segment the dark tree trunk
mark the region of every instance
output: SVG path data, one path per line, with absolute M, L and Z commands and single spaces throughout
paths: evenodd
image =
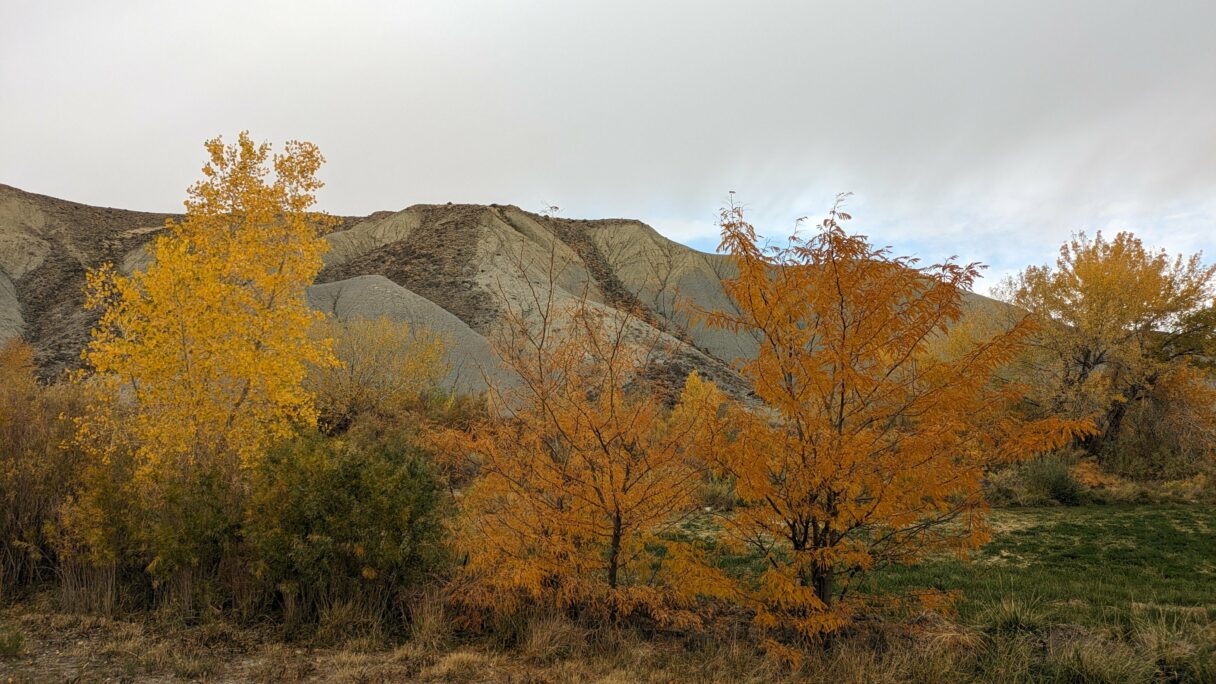
M 1113 403 L 1101 420 L 1099 432 L 1085 439 L 1083 445 L 1087 454 L 1096 458 L 1100 458 L 1109 445 L 1114 444 L 1118 439 L 1129 405 L 1129 401 L 1118 401 Z
M 618 582 L 618 577 L 622 532 L 622 518 L 619 510 L 614 513 L 612 535 L 610 545 L 608 572 L 608 581 L 610 588 L 616 589 Z
M 815 571 L 813 579 L 815 595 L 828 607 L 832 604 L 834 596 L 834 572 L 832 568 L 820 568 Z

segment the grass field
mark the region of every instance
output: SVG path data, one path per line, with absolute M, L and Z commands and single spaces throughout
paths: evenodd
M 1100 506 L 997 510 L 989 517 L 996 534 L 972 562 L 944 558 L 878 572 L 866 580 L 863 590 L 901 593 L 930 588 L 962 592 L 953 618 L 915 618 L 910 622 L 883 621 L 839 639 L 830 649 L 811 653 L 800 670 L 792 672 L 758 654 L 746 641 L 674 638 L 651 641 L 625 633 L 607 638 L 552 620 L 529 624 L 520 643 L 508 650 L 483 640 L 469 642 L 450 635 L 399 643 L 358 636 L 332 644 L 287 642 L 270 626 L 238 626 L 218 621 L 189 627 L 150 615 L 122 620 L 56 613 L 49 596 L 0 610 L 0 681 L 176 681 L 202 678 L 211 681 L 271 681 L 696 682 L 842 681 L 851 682 L 1216 682 L 1216 507 L 1196 506 Z
M 1097 506 L 1011 509 L 992 511 L 989 520 L 996 534 L 970 563 L 951 558 L 928 561 L 915 566 L 892 567 L 869 576 L 861 591 L 907 592 L 923 588 L 962 591 L 962 600 L 956 605 L 964 622 L 980 621 L 983 612 L 1005 597 L 1017 597 L 1041 612 L 1044 620 L 1098 627 L 1129 624 L 1133 619 L 1160 614 L 1183 615 L 1216 620 L 1216 507 L 1178 505 L 1174 506 Z

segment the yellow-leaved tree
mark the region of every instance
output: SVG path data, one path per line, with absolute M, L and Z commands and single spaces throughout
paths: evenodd
M 1082 233 L 1063 245 L 1055 264 L 1030 267 L 1003 284 L 1000 294 L 1010 303 L 1033 314 L 1040 323 L 1022 369 L 1036 389 L 1032 397 L 1041 412 L 1075 417 L 1095 415 L 1098 431 L 1081 442 L 1092 456 L 1148 461 L 1151 454 L 1119 454 L 1117 447 L 1129 416 L 1141 418 L 1129 441 L 1153 434 L 1146 442 L 1175 443 L 1181 423 L 1200 426 L 1204 437 L 1173 446 L 1178 449 L 1202 449 L 1216 431 L 1216 415 L 1210 402 L 1212 377 L 1203 368 L 1210 366 L 1216 347 L 1216 265 L 1203 265 L 1200 254 L 1171 257 L 1163 251 L 1150 249 L 1131 233 L 1121 232 L 1108 239 L 1100 233 L 1091 239 Z M 1141 464 L 1152 475 L 1153 463 Z
M 764 248 L 734 200 L 721 214 L 722 250 L 731 255 L 738 275 L 724 283 L 735 310 L 701 312 L 708 325 L 754 335 L 760 343 L 759 355 L 740 366 L 763 405 L 756 409 L 726 403 L 714 416 L 716 439 L 703 441 L 708 459 L 719 472 L 734 479 L 742 506 L 723 521 L 730 544 L 763 560 L 764 569 L 758 579 L 741 581 L 738 592 L 755 609 L 757 626 L 800 639 L 839 628 L 849 618 L 849 604 L 840 600 L 856 576 L 885 563 L 909 562 L 932 550 L 968 550 L 983 540 L 981 481 L 987 468 L 1059 446 L 1086 424 L 1052 419 L 1026 423 L 1013 409 L 1025 389 L 991 382 L 995 372 L 1018 352 L 1032 325 L 1028 320 L 945 358 L 928 343 L 958 321 L 978 266 L 949 263 L 925 267 L 871 246 L 864 236 L 846 234 L 840 223 L 850 217 L 836 207 L 811 238 L 792 236 L 787 246 Z M 724 405 L 722 398 L 693 378 L 684 394 L 704 406 Z
M 314 144 L 290 141 L 279 155 L 242 132 L 234 145 L 217 138 L 206 142 L 204 178 L 189 189 L 184 219 L 167 221 L 166 230 L 151 246 L 147 268 L 124 276 L 108 265 L 88 275 L 88 305 L 103 311 L 83 356 L 87 367 L 78 380 L 93 397 L 88 411 L 78 424 L 77 441 L 100 462 L 119 456 L 130 460 L 136 494 L 146 507 L 148 544 L 153 550 L 152 569 L 186 570 L 205 562 L 202 544 L 222 545 L 221 530 L 238 515 L 242 473 L 272 441 L 291 433 L 297 425 L 315 422 L 313 402 L 301 385 L 310 366 L 334 364 L 328 341 L 309 335 L 320 314 L 309 308 L 304 291 L 319 272 L 327 245 L 320 234 L 332 220 L 311 210 L 320 181 L 315 176 L 324 159 Z

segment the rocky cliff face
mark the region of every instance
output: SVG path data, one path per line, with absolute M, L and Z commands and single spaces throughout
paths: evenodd
M 327 237 L 331 244 L 325 267 L 309 294 L 312 305 L 339 318 L 387 316 L 438 330 L 450 340 L 451 386 L 470 392 L 483 388 L 483 374 L 499 372 L 488 342 L 508 307 L 528 311 L 535 288 L 550 288 L 560 303 L 585 296 L 611 315 L 634 314 L 638 335 L 668 335 L 675 351 L 656 373 L 677 381 L 694 367 L 738 394 L 745 390 L 728 362 L 755 353 L 756 343 L 752 338 L 688 323 L 686 303 L 709 309 L 730 306 L 720 283 L 731 267 L 721 256 L 700 253 L 666 239 L 641 222 L 618 219 L 583 221 L 540 216 L 511 205 L 416 205 L 403 210 L 343 219 L 341 228 Z M 147 263 L 146 245 L 173 216 L 94 207 L 33 194 L 0 184 L 0 341 L 19 334 L 34 345 L 44 376 L 50 378 L 76 365 L 96 316 L 82 309 L 85 271 L 111 261 L 128 273 Z

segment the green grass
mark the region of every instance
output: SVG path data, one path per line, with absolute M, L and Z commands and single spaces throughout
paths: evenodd
M 864 593 L 905 593 L 927 588 L 962 591 L 959 614 L 967 622 L 981 620 L 983 611 L 1011 596 L 1031 604 L 1050 622 L 1079 624 L 1093 627 L 1130 624 L 1132 620 L 1182 614 L 1205 620 L 1216 619 L 1216 507 L 1192 506 L 1102 506 L 997 510 L 989 518 L 996 534 L 970 562 L 949 558 L 928 560 L 918 565 L 893 567 L 874 572 L 857 586 Z

